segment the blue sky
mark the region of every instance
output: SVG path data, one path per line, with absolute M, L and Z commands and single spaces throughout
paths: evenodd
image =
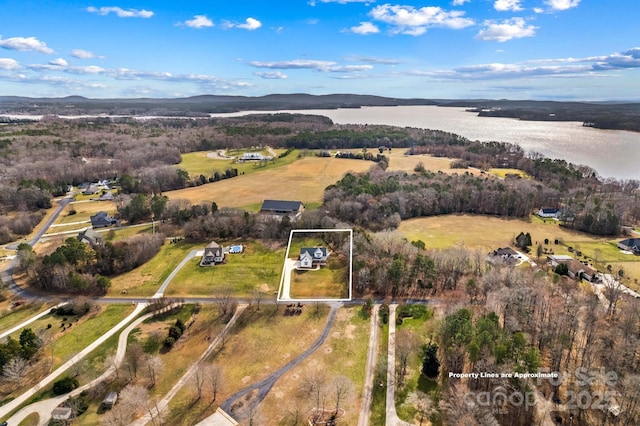
M 401 0 L 394 2 L 347 0 L 230 1 L 226 0 L 194 1 L 95 1 L 0 0 L 0 95 L 44 97 L 79 95 L 94 98 L 133 97 L 179 97 L 206 94 L 258 96 L 273 93 L 360 93 L 394 97 L 543 99 L 566 100 L 640 100 L 640 0 Z

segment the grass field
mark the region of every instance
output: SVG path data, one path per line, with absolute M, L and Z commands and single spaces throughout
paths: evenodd
M 491 174 L 501 178 L 505 178 L 507 174 L 516 175 L 520 176 L 524 178 L 530 178 L 532 177 L 522 170 L 510 168 L 492 168 L 487 171 Z
M 8 330 L 33 316 L 47 309 L 56 303 L 51 302 L 29 302 L 17 307 L 11 307 L 10 301 L 0 302 L 0 331 Z
M 212 403 L 210 391 L 206 388 L 202 400 L 195 401 L 193 388 L 188 386 L 182 389 L 170 404 L 171 411 L 166 424 L 187 426 L 192 425 L 213 413 L 221 402 L 233 393 L 262 379 L 272 372 L 289 362 L 313 343 L 321 332 L 326 322 L 328 311 L 327 307 L 321 305 L 319 314 L 315 314 L 315 308 L 307 306 L 301 315 L 293 316 L 284 316 L 282 307 L 276 313 L 274 304 L 262 307 L 258 312 L 253 308 L 249 308 L 242 314 L 226 339 L 223 347 L 216 351 L 208 362 L 215 363 L 223 367 L 224 381 L 216 401 Z M 263 424 L 277 424 L 267 422 Z
M 323 345 L 298 366 L 282 377 L 273 387 L 261 406 L 262 415 L 269 420 L 264 424 L 292 424 L 290 413 L 298 409 L 303 420 L 307 412 L 315 406 L 314 399 L 304 392 L 304 385 L 310 375 L 317 374 L 324 377 L 325 385 L 326 408 L 334 409 L 335 400 L 333 386 L 334 380 L 340 376 L 346 378 L 349 385 L 349 393 L 339 406 L 346 410 L 346 415 L 339 424 L 350 425 L 357 424 L 361 402 L 367 354 L 370 319 L 364 319 L 359 314 L 360 307 L 340 308 L 330 333 Z M 371 422 L 371 424 L 384 424 Z
M 298 200 L 307 203 L 316 203 L 322 201 L 325 187 L 340 179 L 347 171 L 360 172 L 365 171 L 376 164 L 371 162 L 309 156 L 280 167 L 258 171 L 222 181 L 195 187 L 172 191 L 164 193 L 171 199 L 187 199 L 195 204 L 205 201 L 214 201 L 221 207 L 240 207 L 256 205 L 266 199 Z
M 243 244 L 244 252 L 240 254 L 227 254 L 227 263 L 214 266 L 204 267 L 199 266 L 200 258 L 196 258 L 183 267 L 167 290 L 166 295 L 193 296 L 211 295 L 225 291 L 231 291 L 234 296 L 248 297 L 255 288 L 264 292 L 265 296 L 270 298 L 277 289 L 284 259 L 284 249 L 268 247 L 257 241 L 237 241 L 226 243 L 219 241 L 220 244 Z
M 208 157 L 211 151 L 200 151 L 183 154 L 181 155 L 182 159 L 178 167 L 188 172 L 192 178 L 202 174 L 209 178 L 216 170 L 222 173 L 228 168 L 233 168 L 238 169 L 238 174 L 251 174 L 259 171 L 263 171 L 287 165 L 293 163 L 298 158 L 298 151 L 294 151 L 285 157 L 281 158 L 277 158 L 262 165 L 258 162 L 235 162 L 232 160 L 212 158 Z M 259 152 L 265 155 L 271 155 L 265 150 L 260 151 L 240 150 L 227 150 L 226 155 L 232 157 L 240 157 L 245 152 Z M 279 154 L 286 150 L 279 149 L 274 151 Z
M 615 246 L 618 240 L 607 237 L 598 237 L 561 227 L 553 220 L 543 220 L 533 215 L 529 220 L 514 219 L 504 219 L 495 217 L 468 215 L 448 215 L 407 220 L 400 224 L 398 231 L 410 241 L 423 240 L 428 248 L 442 248 L 461 245 L 471 249 L 479 249 L 487 253 L 497 248 L 511 245 L 515 237 L 521 232 L 530 232 L 532 239 L 532 254 L 534 258 L 537 246 L 541 243 L 546 250 L 555 254 L 566 254 L 578 258 L 574 250 L 579 250 L 583 253 L 582 261 L 586 255 L 589 261 L 595 263 L 598 270 L 604 271 L 607 264 L 615 268 L 622 267 L 630 278 L 629 286 L 636 291 L 640 289 L 634 280 L 640 280 L 640 257 L 624 254 Z M 544 244 L 545 239 L 549 239 L 549 245 Z M 553 244 L 557 238 L 560 244 Z M 574 248 L 573 252 L 569 252 L 569 247 Z
M 343 255 L 339 260 L 334 253 L 333 258 L 329 258 L 327 266 L 322 267 L 318 270 L 292 270 L 290 294 L 291 298 L 296 299 L 345 299 L 349 297 L 348 280 L 348 264 Z
M 107 296 L 119 296 L 124 289 L 130 296 L 152 296 L 170 273 L 184 258 L 192 249 L 202 246 L 183 242 L 175 244 L 170 244 L 166 243 L 161 248 L 159 253 L 146 263 L 131 271 L 112 278 L 111 280 L 112 284 L 108 292 Z M 171 289 L 175 282 L 168 287 Z
M 81 202 L 74 202 L 67 205 L 60 214 L 55 224 L 65 224 L 90 220 L 90 216 L 94 215 L 100 211 L 105 211 L 111 215 L 116 214 L 116 206 L 114 202 L 108 201 L 85 201 Z M 76 210 L 76 214 L 68 215 L 71 211 Z M 57 227 L 54 227 L 49 231 L 54 232 Z

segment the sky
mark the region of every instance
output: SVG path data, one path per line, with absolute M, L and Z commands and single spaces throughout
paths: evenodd
M 400 0 L 392 2 L 356 0 L 325 0 L 249 1 L 245 0 L 171 1 L 106 0 L 102 2 L 67 0 L 0 0 L 0 96 L 59 97 L 77 95 L 93 98 L 183 97 L 206 94 L 258 96 L 276 93 L 356 93 L 402 98 L 459 99 L 516 99 L 602 101 L 640 101 L 640 0 Z

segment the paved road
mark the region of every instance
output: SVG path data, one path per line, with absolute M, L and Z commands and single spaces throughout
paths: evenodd
M 232 395 L 220 405 L 220 408 L 232 416 L 237 420 L 243 420 L 243 412 L 234 413 L 232 409 L 235 402 L 247 394 L 255 390 L 258 391 L 256 395 L 249 403 L 255 407 L 264 399 L 277 380 L 283 375 L 298 365 L 323 344 L 330 331 L 336 316 L 338 310 L 343 304 L 332 304 L 330 314 L 324 329 L 321 335 L 312 346 L 293 360 L 264 379 L 237 392 Z
M 367 362 L 366 366 L 364 388 L 362 396 L 361 408 L 358 422 L 358 426 L 369 426 L 371 405 L 372 401 L 372 395 L 374 383 L 375 370 L 377 362 L 377 354 L 378 346 L 377 337 L 379 325 L 378 320 L 380 305 L 374 305 L 371 318 Z
M 18 407 L 39 391 L 47 386 L 72 366 L 81 360 L 103 343 L 114 334 L 139 315 L 146 306 L 146 304 L 138 304 L 134 311 L 114 327 L 96 340 L 42 380 L 37 384 L 5 405 L 0 406 L 0 418 L 5 416 Z
M 125 329 L 119 334 L 118 344 L 114 360 L 114 365 L 110 366 L 103 374 L 89 383 L 82 386 L 67 394 L 33 403 L 23 408 L 11 417 L 8 421 L 9 425 L 17 425 L 25 418 L 32 413 L 38 413 L 39 417 L 39 426 L 48 425 L 53 410 L 69 398 L 77 396 L 82 392 L 95 386 L 110 377 L 123 362 L 127 347 L 128 337 L 132 330 L 136 328 L 140 323 L 153 316 L 153 313 L 149 313 L 135 320 Z
M 221 333 L 216 337 L 205 351 L 195 363 L 191 365 L 187 371 L 163 398 L 156 404 L 156 408 L 152 409 L 152 414 L 147 413 L 142 417 L 131 424 L 130 426 L 145 426 L 154 419 L 158 417 L 158 412 L 162 413 L 166 411 L 170 402 L 185 384 L 187 384 L 197 369 L 200 367 L 204 360 L 208 358 L 225 336 L 244 310 L 249 305 L 239 305 L 230 321 L 225 326 Z
M 69 302 L 62 302 L 37 314 L 21 323 L 10 329 L 0 333 L 0 340 L 7 336 L 23 328 L 37 320 L 50 313 L 51 309 L 60 307 L 67 304 Z
M 413 426 L 409 423 L 405 422 L 398 418 L 395 405 L 395 381 L 396 377 L 395 370 L 395 337 L 396 311 L 397 305 L 392 303 L 389 307 L 389 334 L 388 345 L 387 368 L 387 382 L 386 405 L 386 426 Z

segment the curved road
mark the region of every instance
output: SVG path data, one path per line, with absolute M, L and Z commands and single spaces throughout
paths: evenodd
M 248 393 L 254 390 L 258 390 L 257 394 L 251 401 L 252 406 L 257 406 L 265 397 L 277 380 L 283 375 L 298 365 L 321 346 L 324 342 L 329 333 L 335 319 L 338 310 L 343 304 L 332 304 L 330 314 L 324 329 L 321 335 L 314 344 L 293 360 L 268 376 L 264 379 L 233 394 L 219 406 L 221 409 L 238 420 L 242 419 L 242 413 L 233 413 L 232 406 L 236 401 Z

